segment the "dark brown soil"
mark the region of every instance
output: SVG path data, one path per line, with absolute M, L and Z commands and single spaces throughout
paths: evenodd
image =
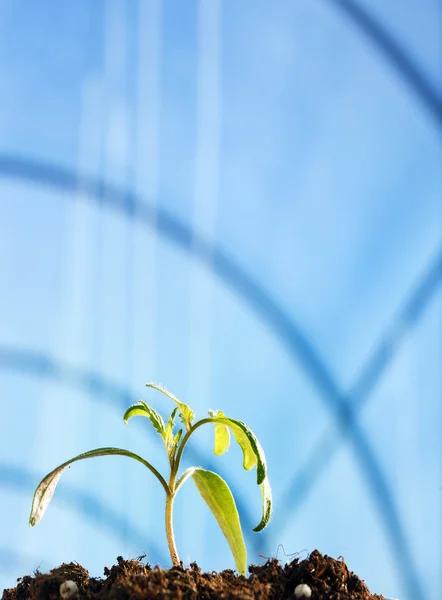
M 35 572 L 34 576 L 20 577 L 16 588 L 4 590 L 2 600 L 60 600 L 60 584 L 68 580 L 75 581 L 79 593 L 64 598 L 67 600 L 93 599 L 98 600 L 185 599 L 191 600 L 234 599 L 239 600 L 266 599 L 279 600 L 296 598 L 294 591 L 299 584 L 307 584 L 311 589 L 311 600 L 382 600 L 383 596 L 371 594 L 363 581 L 348 569 L 343 558 L 339 560 L 324 556 L 315 549 L 305 561 L 296 558 L 283 567 L 277 559 L 268 559 L 264 565 L 248 567 L 251 574 L 248 578 L 236 575 L 229 569 L 218 573 L 202 573 L 200 568 L 193 562 L 188 570 L 179 566 L 166 571 L 143 563 L 141 559 L 128 560 L 118 557 L 116 566 L 104 569 L 104 578 L 90 578 L 87 570 L 77 563 L 64 564 L 47 575 Z

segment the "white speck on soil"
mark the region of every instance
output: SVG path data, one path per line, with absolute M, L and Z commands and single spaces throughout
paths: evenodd
M 74 598 L 78 596 L 78 587 L 75 582 L 71 580 L 67 580 L 60 585 L 60 595 L 63 600 L 68 600 Z
M 310 587 L 306 584 L 300 584 L 298 585 L 297 585 L 294 591 L 294 592 L 296 599 L 306 598 L 310 598 L 312 594 L 312 591 Z

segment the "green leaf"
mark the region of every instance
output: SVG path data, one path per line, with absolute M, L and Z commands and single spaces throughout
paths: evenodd
M 255 435 L 243 422 L 226 417 L 221 411 L 217 413 L 211 411 L 209 413 L 214 420 L 214 426 L 223 425 L 229 427 L 243 452 L 243 465 L 244 469 L 249 470 L 257 465 L 257 483 L 261 486 L 262 500 L 262 517 L 260 522 L 254 531 L 261 531 L 269 522 L 272 510 L 272 502 L 271 489 L 267 477 L 267 467 L 264 452 Z M 222 440 L 217 439 L 217 432 L 215 428 L 215 455 L 219 449 L 223 450 Z
M 253 432 L 242 422 L 231 418 L 225 417 L 223 413 L 219 413 L 214 418 L 220 423 L 228 426 L 231 430 L 236 440 L 243 452 L 243 466 L 245 470 L 249 470 L 257 464 L 257 483 L 260 485 L 266 477 L 266 462 L 263 450 Z
M 164 438 L 165 446 L 166 444 L 166 448 L 168 451 L 170 447 L 173 442 L 173 428 L 175 424 L 175 418 L 176 412 L 179 410 L 177 406 L 172 412 L 167 423 L 165 427 Z
M 186 469 L 176 483 L 175 488 L 175 494 L 181 486 L 189 477 L 193 475 L 193 473 L 197 467 L 188 467 L 190 468 Z
M 29 522 L 31 526 L 36 525 L 42 517 L 54 493 L 57 484 L 63 472 L 74 462 L 85 459 L 99 456 L 112 455 L 120 455 L 132 458 L 140 462 L 155 474 L 168 494 L 169 489 L 167 484 L 163 478 L 155 468 L 141 457 L 129 451 L 122 449 L 109 447 L 107 448 L 100 448 L 83 453 L 74 458 L 67 461 L 46 475 L 38 485 L 34 494 Z
M 183 431 L 181 428 L 175 435 L 173 439 L 172 445 L 173 451 L 177 447 L 180 441 Z
M 217 456 L 223 455 L 222 454 L 227 451 L 230 445 L 230 435 L 228 427 L 222 423 L 214 423 L 214 454 Z M 221 417 L 225 414 L 221 411 L 215 411 L 209 410 L 209 415 L 213 418 Z
M 235 560 L 236 568 L 240 575 L 246 575 L 247 559 L 246 550 L 237 509 L 233 496 L 227 484 L 220 476 L 213 472 L 198 467 L 188 474 L 186 478 L 191 475 L 201 495 L 210 509 L 227 540 Z
M 258 532 L 265 528 L 270 520 L 272 509 L 272 497 L 270 485 L 267 476 L 261 484 L 260 484 L 262 496 L 262 500 L 263 512 L 261 521 L 252 531 Z
M 134 405 L 127 409 L 125 413 L 123 418 L 125 424 L 132 416 L 141 416 L 148 417 L 156 430 L 164 439 L 165 431 L 165 425 L 163 419 L 160 414 L 156 412 L 153 408 L 149 406 L 143 401 L 139 399 L 138 404 Z
M 185 428 L 190 430 L 191 424 L 195 417 L 195 415 L 193 411 L 187 404 L 183 403 L 164 387 L 158 384 L 157 384 L 151 382 L 146 384 L 146 386 L 157 390 L 164 394 L 177 404 L 181 412 L 180 417 L 183 423 L 187 427 Z
M 166 449 L 168 453 L 170 459 L 174 460 L 176 450 L 181 438 L 183 432 L 180 428 L 176 434 L 173 433 L 175 414 L 180 408 L 176 407 L 170 416 L 168 423 L 166 424 L 165 437 L 164 437 Z
M 168 421 L 167 425 L 171 427 L 173 430 L 173 426 L 175 425 L 175 418 L 176 414 L 179 409 L 179 407 L 175 407 L 172 412 L 168 420 Z

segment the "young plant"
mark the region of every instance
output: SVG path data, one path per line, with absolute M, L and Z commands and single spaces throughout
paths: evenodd
M 226 417 L 222 411 L 209 411 L 209 417 L 194 422 L 195 415 L 189 406 L 181 402 L 171 393 L 159 385 L 148 383 L 148 387 L 156 389 L 166 395 L 177 405 L 166 423 L 156 411 L 141 400 L 126 410 L 124 417 L 125 424 L 133 416 L 147 416 L 155 429 L 162 438 L 168 455 L 170 470 L 168 481 L 145 459 L 127 450 L 116 448 L 100 448 L 83 453 L 59 466 L 43 478 L 34 494 L 29 522 L 32 527 L 41 519 L 53 495 L 56 486 L 61 475 L 71 463 L 88 458 L 107 455 L 118 455 L 127 456 L 140 462 L 154 474 L 163 487 L 166 495 L 165 516 L 166 533 L 168 546 L 173 565 L 179 565 L 180 561 L 176 547 L 173 529 L 173 504 L 176 495 L 181 485 L 191 476 L 198 490 L 212 512 L 227 540 L 235 560 L 236 568 L 239 574 L 245 575 L 247 563 L 246 551 L 238 513 L 233 496 L 226 482 L 217 474 L 199 467 L 190 467 L 177 478 L 183 451 L 192 434 L 201 426 L 209 423 L 214 425 L 214 454 L 220 456 L 230 447 L 230 430 L 243 452 L 243 466 L 247 471 L 257 466 L 257 481 L 262 493 L 262 519 L 253 531 L 259 532 L 269 523 L 272 507 L 271 489 L 268 480 L 264 453 L 255 435 L 243 422 Z M 184 426 L 174 433 L 175 419 L 177 412 Z

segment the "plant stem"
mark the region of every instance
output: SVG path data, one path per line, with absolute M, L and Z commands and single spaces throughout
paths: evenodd
M 196 423 L 187 431 L 178 448 L 174 463 L 174 467 L 172 470 L 171 479 L 168 486 L 174 489 L 175 481 L 181 458 L 184 449 L 190 437 L 194 431 L 204 424 L 209 423 L 216 422 L 215 418 L 210 417 L 201 420 Z
M 166 510 L 165 514 L 166 524 L 166 533 L 168 546 L 170 555 L 172 560 L 173 566 L 180 566 L 180 560 L 177 552 L 173 529 L 173 509 L 174 493 L 167 493 L 166 498 Z
M 171 469 L 169 483 L 166 490 L 166 510 L 165 514 L 166 528 L 166 533 L 169 552 L 174 566 L 180 566 L 180 561 L 176 547 L 173 529 L 173 502 L 176 491 L 176 479 L 182 454 L 185 446 L 192 433 L 198 428 L 204 424 L 212 422 L 216 422 L 214 418 L 207 418 L 199 421 L 187 431 L 177 450 L 176 457 L 172 460 L 169 458 Z

